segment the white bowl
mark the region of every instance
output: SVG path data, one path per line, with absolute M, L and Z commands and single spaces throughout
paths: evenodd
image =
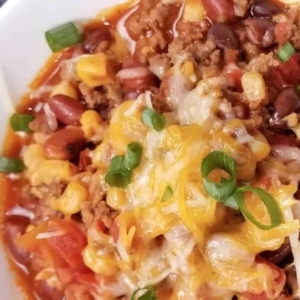
M 42 67 L 51 53 L 49 48 L 46 43 L 44 36 L 45 31 L 55 26 L 68 21 L 83 20 L 87 20 L 92 18 L 103 8 L 123 2 L 125 0 L 112 0 L 108 1 L 98 0 L 9 0 L 0 10 L 0 142 L 2 144 L 8 120 L 9 115 L 12 111 L 11 101 L 15 104 L 19 102 L 20 97 L 27 91 L 27 86 Z M 11 300 L 15 300 L 24 299 L 16 285 L 12 274 L 8 267 L 3 250 L 0 247 L 0 299 Z M 6 94 L 1 87 L 3 82 L 8 89 Z

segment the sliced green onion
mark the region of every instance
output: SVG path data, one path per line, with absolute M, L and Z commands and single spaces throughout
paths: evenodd
M 282 214 L 279 205 L 272 195 L 262 189 L 249 186 L 238 187 L 234 195 L 234 197 L 241 211 L 245 218 L 254 224 L 259 228 L 263 230 L 268 230 L 278 226 L 282 223 Z M 244 196 L 245 192 L 251 192 L 263 202 L 267 209 L 270 216 L 271 224 L 267 225 L 262 224 L 258 221 L 255 218 L 248 209 L 246 205 Z
M 22 160 L 18 159 L 14 159 L 1 156 L 0 157 L 0 172 L 7 173 L 20 173 L 24 171 L 25 167 L 25 166 Z
M 76 26 L 71 22 L 64 24 L 54 28 L 50 30 L 45 33 L 46 40 L 49 46 L 53 52 L 57 52 L 58 51 L 72 46 L 77 44 L 81 42 L 82 40 L 81 36 Z
M 283 62 L 285 62 L 289 60 L 296 52 L 294 48 L 291 44 L 292 43 L 287 42 L 279 51 L 277 55 L 278 55 L 279 59 Z
M 139 143 L 135 142 L 131 142 L 127 147 L 127 152 L 125 158 L 125 167 L 126 165 L 127 169 L 132 170 L 138 167 L 140 163 L 143 148 L 142 147 Z
M 229 196 L 231 197 L 227 198 L 223 204 L 235 210 L 239 210 L 239 207 L 237 203 L 235 198 L 233 196 Z
M 144 287 L 146 288 L 141 288 L 136 290 L 133 294 L 131 298 L 131 300 L 158 300 L 158 299 L 155 295 L 155 291 L 153 287 Z
M 21 114 L 15 113 L 11 116 L 10 120 L 10 124 L 12 128 L 14 131 L 23 132 L 29 132 L 31 131 L 29 126 L 30 122 L 34 120 L 34 118 L 32 115 L 26 114 Z
M 227 198 L 231 196 L 234 192 L 236 188 L 236 163 L 231 157 L 224 153 L 220 151 L 213 151 L 204 158 L 201 164 L 201 172 L 203 179 L 204 188 L 207 194 L 213 198 L 222 202 L 226 201 Z M 216 183 L 209 179 L 208 180 L 208 176 L 214 169 L 220 169 L 226 171 L 231 177 L 228 179 L 222 177 L 221 183 Z
M 151 127 L 157 131 L 162 131 L 164 128 L 166 124 L 166 120 L 165 116 L 159 113 L 154 110 L 150 109 L 144 109 L 142 113 L 142 119 L 143 123 Z
M 114 187 L 125 188 L 129 185 L 131 178 L 131 171 L 126 168 L 125 163 L 125 156 L 115 156 L 115 157 L 111 159 L 109 168 L 108 172 L 105 177 L 105 180 L 107 184 Z
M 163 197 L 162 196 L 161 202 L 164 202 L 168 200 L 168 199 L 172 197 L 173 193 L 173 191 L 171 187 L 169 186 L 167 186 L 164 192 Z

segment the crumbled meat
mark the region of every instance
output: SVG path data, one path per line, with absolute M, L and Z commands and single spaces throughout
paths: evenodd
M 187 45 L 194 42 L 194 41 L 198 41 L 202 39 L 203 38 L 203 34 L 207 29 L 208 28 L 203 26 L 203 22 L 197 23 L 199 22 L 190 22 L 180 21 L 182 22 L 178 22 L 177 26 L 178 38 L 179 38 L 184 41 L 186 45 Z
M 109 85 L 101 86 L 94 88 L 89 87 L 88 85 L 83 82 L 79 83 L 79 89 L 83 96 L 88 108 L 91 109 L 96 109 L 104 120 L 110 119 L 110 113 L 111 109 L 120 104 L 122 100 L 122 95 L 119 87 L 114 85 Z
M 162 32 L 161 31 L 157 31 L 148 37 L 143 37 L 138 40 L 136 44 L 136 47 L 134 56 L 138 58 L 140 62 L 144 63 L 148 61 L 153 56 L 163 52 L 167 45 L 167 41 L 166 41 Z
M 279 62 L 276 56 L 273 52 L 269 52 L 271 53 L 265 54 L 263 53 L 258 56 L 250 61 L 248 66 L 247 67 L 247 71 L 253 71 L 258 72 L 263 74 L 268 72 L 270 68 L 270 67 L 274 67 L 279 65 Z
M 169 23 L 172 18 L 173 14 L 173 5 L 170 5 L 159 3 L 156 1 L 143 0 L 140 7 L 137 12 L 131 15 L 126 22 L 125 25 L 131 37 L 135 39 L 144 36 L 151 31 L 158 31 L 166 27 L 167 23 Z
M 216 46 L 215 45 L 212 41 L 208 40 L 206 42 L 196 41 L 194 43 L 186 45 L 184 41 L 180 38 L 176 38 L 169 46 L 169 53 L 172 63 L 176 62 L 178 55 L 183 53 L 187 53 L 190 55 L 192 55 L 197 63 L 202 64 L 209 66 L 210 64 L 210 57 L 212 53 L 216 50 Z
M 86 225 L 88 227 L 96 220 L 100 220 L 104 223 L 105 227 L 109 229 L 110 228 L 112 224 L 114 219 L 117 217 L 118 213 L 110 208 L 107 204 L 105 200 L 101 200 L 100 202 L 94 203 L 90 201 L 83 202 L 81 209 L 82 217 L 83 221 Z
M 246 62 L 248 62 L 254 59 L 258 56 L 259 56 L 260 52 L 260 48 L 256 45 L 253 44 L 249 42 L 244 42 L 246 43 L 242 43 L 242 51 L 245 57 Z
M 29 192 L 30 196 L 36 198 L 36 203 L 34 209 L 34 218 L 32 224 L 36 225 L 45 220 L 56 216 L 61 217 L 62 215 L 61 213 L 52 208 L 52 202 L 61 196 L 65 188 L 65 184 L 56 184 L 44 185 L 36 187 L 28 187 L 28 190 L 24 189 L 25 193 Z

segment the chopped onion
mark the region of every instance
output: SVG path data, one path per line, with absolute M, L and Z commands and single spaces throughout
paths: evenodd
M 40 233 L 36 236 L 36 239 L 48 239 L 50 238 L 63 236 L 66 233 L 62 230 L 55 230 L 55 231 Z
M 31 220 L 33 220 L 34 216 L 34 214 L 33 212 L 18 205 L 16 205 L 10 210 L 6 213 L 9 216 L 17 215 L 19 216 L 23 216 L 29 218 Z
M 58 127 L 58 123 L 54 113 L 51 110 L 48 104 L 49 103 L 45 103 L 43 109 L 44 107 L 44 111 L 47 118 L 47 122 L 49 127 L 52 131 L 56 131 Z
M 150 75 L 151 74 L 150 70 L 146 67 L 139 67 L 135 68 L 132 68 L 124 69 L 118 72 L 117 77 L 118 77 L 123 80 L 135 79 L 139 78 L 143 78 Z

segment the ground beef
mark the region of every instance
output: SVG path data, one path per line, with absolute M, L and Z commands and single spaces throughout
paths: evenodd
M 251 60 L 248 66 L 247 67 L 247 71 L 251 71 L 258 72 L 263 74 L 267 73 L 270 69 L 270 67 L 274 67 L 279 65 L 279 62 L 276 56 L 273 52 L 271 52 L 267 54 L 262 53 L 257 57 Z
M 98 221 L 99 220 L 103 222 L 106 228 L 110 228 L 114 220 L 118 214 L 118 213 L 110 208 L 107 204 L 105 200 L 98 201 L 100 202 L 95 203 L 91 201 L 87 201 L 83 203 L 81 209 L 82 219 L 85 224 L 87 227 L 91 226 L 94 221 Z
M 148 37 L 144 37 L 139 39 L 136 44 L 135 52 L 134 56 L 138 58 L 141 63 L 146 63 L 152 57 L 158 54 L 163 52 L 163 51 L 167 46 L 167 42 L 164 37 L 163 33 L 161 31 L 157 31 L 152 34 L 152 35 Z
M 208 28 L 207 23 L 206 21 L 200 22 L 191 22 L 179 21 L 177 25 L 178 38 L 179 38 L 184 41 L 186 45 L 187 45 L 196 41 L 203 39 L 204 34 L 207 30 Z
M 110 113 L 112 108 L 113 108 L 120 104 L 122 100 L 122 94 L 119 85 L 109 85 L 101 86 L 94 88 L 89 87 L 88 85 L 83 82 L 79 83 L 79 89 L 83 96 L 85 101 L 88 108 L 97 110 L 101 116 L 103 120 L 107 120 L 111 117 Z
M 125 25 L 130 35 L 133 39 L 137 39 L 141 37 L 146 35 L 149 31 L 161 31 L 170 21 L 174 15 L 173 13 L 174 5 L 168 5 L 160 3 L 154 0 L 141 0 L 140 7 L 137 12 L 136 12 L 129 17 Z

